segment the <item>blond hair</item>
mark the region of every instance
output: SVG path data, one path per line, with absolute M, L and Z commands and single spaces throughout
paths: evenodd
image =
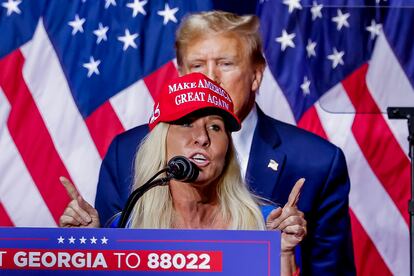
M 225 167 L 219 180 L 217 191 L 220 209 L 221 214 L 225 221 L 229 223 L 229 229 L 246 230 L 265 230 L 264 220 L 258 205 L 258 201 L 252 195 L 243 181 L 240 174 L 240 168 L 236 159 L 233 145 L 230 143 Z M 130 218 L 130 228 L 172 228 L 173 206 L 172 199 L 168 185 L 156 187 L 146 192 L 142 198 L 138 201 Z M 159 123 L 144 139 L 139 148 L 135 164 L 135 172 L 133 190 L 141 186 L 154 174 L 165 167 L 167 162 L 166 157 L 166 139 L 169 125 L 165 123 Z
M 248 54 L 251 58 L 251 62 L 256 65 L 264 66 L 266 62 L 262 52 L 262 43 L 259 28 L 260 25 L 258 17 L 254 15 L 248 15 L 240 16 L 232 13 L 221 11 L 209 11 L 207 12 L 195 13 L 190 15 L 183 19 L 177 31 L 175 46 L 176 48 L 177 62 L 180 69 L 183 65 L 183 54 L 187 46 L 191 44 L 197 38 L 205 35 L 214 34 L 235 34 L 239 38 L 243 40 Z

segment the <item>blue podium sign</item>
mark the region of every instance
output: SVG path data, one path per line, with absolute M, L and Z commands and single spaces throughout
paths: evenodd
M 7 272 L 7 275 L 89 275 L 93 270 L 93 274 L 117 274 L 122 271 L 137 272 L 141 275 L 236 275 L 242 276 L 259 275 L 267 276 L 280 274 L 280 233 L 276 231 L 241 231 L 219 230 L 157 230 L 123 229 L 47 228 L 0 228 L 0 272 Z

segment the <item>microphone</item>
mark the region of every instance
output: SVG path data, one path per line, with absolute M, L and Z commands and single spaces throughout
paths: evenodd
M 131 194 L 128 198 L 122 213 L 118 224 L 118 228 L 123 228 L 127 225 L 128 219 L 138 199 L 142 197 L 144 193 L 156 186 L 166 185 L 170 179 L 174 178 L 175 179 L 184 182 L 192 182 L 196 180 L 198 176 L 199 172 L 199 168 L 192 162 L 188 158 L 181 156 L 174 157 L 168 162 L 167 167 L 158 172 L 145 183 L 134 191 Z M 164 177 L 156 179 L 157 175 L 158 176 L 166 171 L 167 177 Z
M 170 177 L 183 182 L 194 182 L 197 178 L 199 174 L 199 168 L 192 162 L 187 158 L 183 156 L 176 156 L 172 158 L 171 158 L 167 165 L 167 175 Z

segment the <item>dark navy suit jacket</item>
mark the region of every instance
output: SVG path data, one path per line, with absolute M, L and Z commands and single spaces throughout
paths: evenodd
M 348 205 L 348 197 L 350 185 L 344 154 L 340 149 L 322 138 L 293 126 L 268 117 L 258 107 L 258 122 L 254 133 L 246 176 L 246 180 L 253 192 L 282 205 L 286 203 L 290 192 L 296 181 L 302 177 L 306 178 L 299 200 L 298 208 L 305 213 L 308 230 L 307 236 L 300 246 L 301 264 L 301 275 L 354 275 L 355 271 Z M 128 197 L 132 183 L 135 152 L 140 142 L 149 130 L 147 124 L 132 129 L 116 137 L 112 143 L 103 161 L 101 168 L 95 205 L 98 211 L 103 224 L 113 215 L 121 210 Z M 269 161 L 275 165 L 269 167 Z

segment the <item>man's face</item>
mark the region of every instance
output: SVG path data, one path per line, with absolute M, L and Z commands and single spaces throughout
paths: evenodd
M 253 65 L 249 56 L 243 44 L 242 40 L 233 35 L 216 34 L 216 35 L 207 34 L 191 42 L 189 46 L 184 49 L 182 53 L 183 62 L 181 70 L 182 75 L 192 72 L 200 72 L 219 83 L 230 95 L 234 103 L 235 114 L 242 120 L 246 117 L 254 104 L 256 91 L 259 87 L 263 73 L 263 69 Z

